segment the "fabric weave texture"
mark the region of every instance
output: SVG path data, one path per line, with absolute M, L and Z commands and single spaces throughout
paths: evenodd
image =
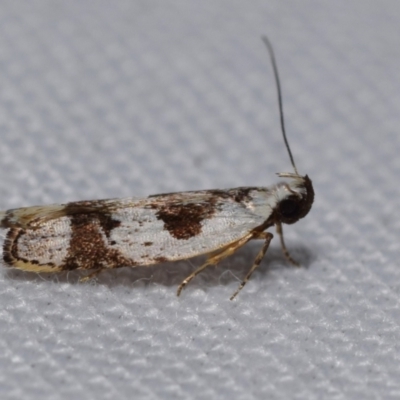
M 150 267 L 109 271 L 87 284 L 79 284 L 80 274 L 37 275 L 1 267 L 0 280 L 0 398 L 5 399 L 290 399 L 400 399 L 400 271 L 399 258 L 400 138 L 400 3 L 393 0 L 333 1 L 172 1 L 67 1 L 3 1 L 0 10 L 0 209 L 78 200 L 136 196 L 187 190 L 273 185 L 280 179 L 274 173 L 292 171 L 281 137 L 275 85 L 268 56 L 260 35 L 267 34 L 274 45 L 281 79 L 288 136 L 299 172 L 310 176 L 315 186 L 315 203 L 309 215 L 293 226 L 283 226 L 287 247 L 303 267 L 293 268 L 282 255 L 276 235 L 259 269 L 234 301 L 228 301 L 254 260 L 262 242 L 251 242 L 217 267 L 200 274 L 177 298 L 177 285 L 204 260 L 200 258 Z

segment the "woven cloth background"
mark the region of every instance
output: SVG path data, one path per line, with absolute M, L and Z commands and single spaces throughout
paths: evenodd
M 202 262 L 201 258 L 151 267 L 110 271 L 88 284 L 79 284 L 79 274 L 38 275 L 2 268 L 0 275 L 0 398 L 5 399 L 199 399 L 222 398 L 249 399 L 400 399 L 400 266 L 398 209 L 400 194 L 400 2 L 392 0 L 281 1 L 197 0 L 108 1 L 2 0 L 0 11 L 0 209 L 87 199 L 134 196 L 185 190 L 274 184 L 276 172 L 292 170 L 281 139 L 275 88 L 268 56 L 259 36 L 268 34 L 275 47 L 282 82 L 288 135 L 300 173 L 308 173 L 315 185 L 316 203 L 307 218 L 285 229 L 287 245 L 304 268 L 291 268 L 282 255 L 276 237 L 262 265 L 234 302 L 228 301 L 258 252 L 260 243 L 251 243 L 216 268 L 202 273 L 177 299 L 175 292 L 180 281 Z

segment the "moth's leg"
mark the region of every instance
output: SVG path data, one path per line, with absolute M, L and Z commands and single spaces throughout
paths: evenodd
M 236 242 L 229 245 L 216 253 L 214 253 L 208 257 L 207 261 L 186 278 L 182 282 L 179 286 L 177 292 L 177 296 L 179 296 L 184 287 L 195 277 L 201 272 L 210 266 L 218 264 L 222 260 L 236 252 L 236 251 L 250 240 L 254 238 L 254 233 L 250 233 Z
M 98 275 L 104 268 L 99 268 L 101 269 L 96 269 L 96 270 L 90 273 L 84 277 L 80 278 L 79 281 L 81 283 L 87 282 L 88 281 L 92 279 Z
M 280 238 L 280 240 L 282 251 L 284 255 L 289 262 L 295 266 L 299 267 L 301 265 L 291 257 L 286 247 L 283 236 L 282 224 L 280 223 L 276 223 L 276 231 L 278 234 Z
M 264 245 L 263 245 L 256 258 L 253 265 L 252 266 L 234 294 L 231 296 L 230 300 L 233 300 L 240 291 L 243 288 L 250 278 L 253 272 L 258 268 L 268 249 L 270 243 L 273 237 L 273 235 L 269 232 L 258 232 L 251 238 L 256 239 L 265 239 Z

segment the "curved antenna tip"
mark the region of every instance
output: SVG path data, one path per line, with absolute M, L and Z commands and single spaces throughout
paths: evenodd
M 280 117 L 281 129 L 285 145 L 289 155 L 290 160 L 296 174 L 299 175 L 297 170 L 291 150 L 287 139 L 285 127 L 283 109 L 281 89 L 280 81 L 276 61 L 274 51 L 272 45 L 270 41 L 266 35 L 262 35 L 261 38 L 265 44 L 268 50 L 270 57 L 273 69 L 277 90 L 278 101 Z

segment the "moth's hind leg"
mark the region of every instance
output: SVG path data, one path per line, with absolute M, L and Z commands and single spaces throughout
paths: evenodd
M 99 268 L 101 269 L 96 269 L 96 270 L 83 277 L 79 279 L 79 282 L 82 283 L 86 282 L 94 278 L 99 275 L 102 270 L 106 268 Z
M 259 266 L 267 251 L 270 243 L 273 237 L 273 235 L 269 232 L 259 232 L 252 238 L 256 239 L 265 239 L 265 241 L 254 262 L 254 263 L 241 283 L 235 293 L 231 296 L 230 300 L 233 300 L 248 281 L 253 273 Z
M 236 251 L 250 240 L 256 237 L 254 233 L 250 233 L 239 240 L 216 252 L 215 252 L 207 258 L 207 261 L 186 278 L 182 282 L 179 286 L 177 292 L 178 297 L 181 293 L 181 292 L 189 282 L 201 272 L 210 266 L 218 264 L 222 260 L 236 252 Z

